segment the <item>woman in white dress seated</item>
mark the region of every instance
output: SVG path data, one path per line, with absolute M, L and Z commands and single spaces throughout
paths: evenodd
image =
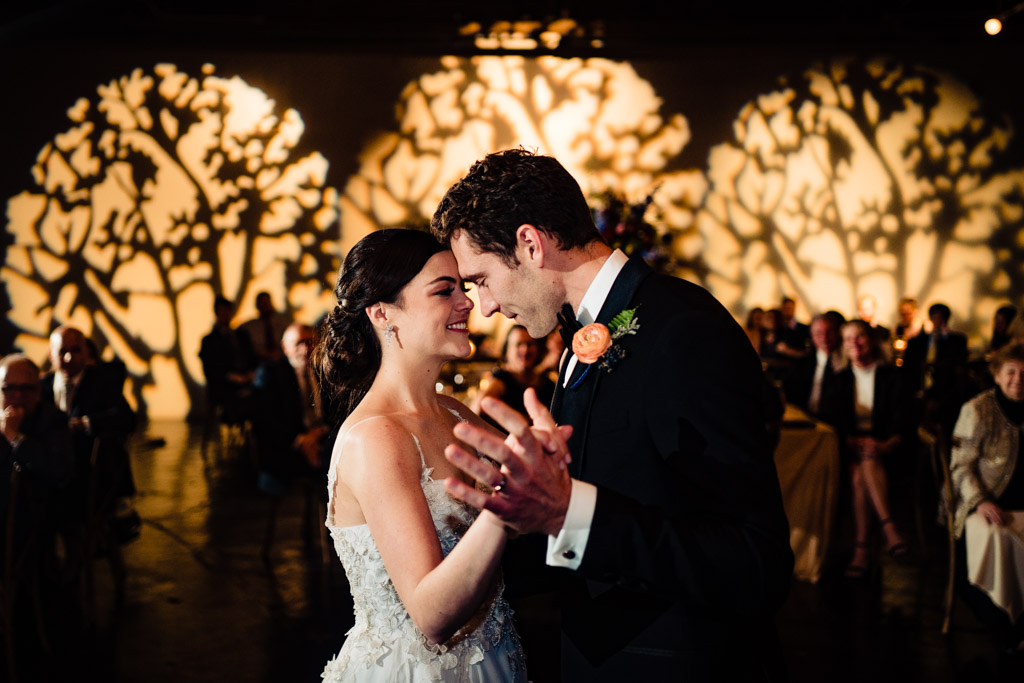
M 328 681 L 526 681 L 525 661 L 503 592 L 500 563 L 507 536 L 505 526 L 492 513 L 473 510 L 445 493 L 443 479 L 466 476 L 444 458 L 457 421 L 483 422 L 458 401 L 435 392 L 442 364 L 471 353 L 466 324 L 473 304 L 466 296 L 453 255 L 427 233 L 410 230 L 380 230 L 365 237 L 348 253 L 335 290 L 339 303 L 323 324 L 315 357 L 322 398 L 348 412 L 335 443 L 328 477 L 329 497 L 327 524 L 351 586 L 356 621 L 338 655 L 328 663 L 322 677 Z M 481 483 L 496 487 L 503 479 L 496 469 L 494 481 Z
M 990 363 L 996 386 L 981 393 L 963 406 L 955 427 L 951 457 L 951 477 L 956 498 L 954 510 L 955 532 L 960 541 L 958 570 L 961 580 L 961 593 L 981 619 L 996 627 L 1008 650 L 1024 651 L 1024 538 L 1024 468 L 1021 464 L 1024 446 L 1024 342 L 1015 341 L 997 351 Z

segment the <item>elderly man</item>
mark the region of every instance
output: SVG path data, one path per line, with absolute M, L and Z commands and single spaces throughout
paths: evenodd
M 284 357 L 263 363 L 257 370 L 255 384 L 257 417 L 254 424 L 261 469 L 260 486 L 267 493 L 280 494 L 289 477 L 298 472 L 321 469 L 323 465 L 323 450 L 328 429 L 322 421 L 315 400 L 309 362 L 314 342 L 314 330 L 308 325 L 294 323 L 285 330 L 281 340 Z
M 31 360 L 20 354 L 11 354 L 0 360 L 0 468 L 0 524 L 5 524 L 10 495 L 11 474 L 14 468 L 19 468 L 31 487 L 28 491 L 32 499 L 21 498 L 16 513 L 19 519 L 30 519 L 27 524 L 18 523 L 15 528 L 23 532 L 34 524 L 44 523 L 43 517 L 31 520 L 30 515 L 44 515 L 51 506 L 30 504 L 62 487 L 70 479 L 73 467 L 71 441 L 66 418 L 50 403 L 40 401 L 39 369 Z M 20 545 L 21 538 L 16 538 L 16 545 Z
M 815 350 L 814 353 L 798 361 L 789 369 L 783 383 L 786 398 L 788 402 L 799 407 L 813 415 L 818 415 L 822 404 L 822 399 L 827 393 L 834 376 L 839 347 L 839 334 L 833 320 L 823 315 L 818 315 L 813 318 L 810 328 L 811 339 Z
M 42 378 L 42 398 L 67 414 L 72 437 L 76 471 L 73 495 L 78 496 L 78 502 L 84 507 L 92 454 L 98 438 L 97 466 L 98 486 L 96 499 L 102 507 L 112 510 L 119 498 L 124 521 L 118 532 L 119 539 L 125 541 L 137 535 L 138 519 L 124 499 L 130 500 L 135 491 L 125 440 L 136 425 L 135 416 L 123 395 L 121 386 L 111 382 L 100 367 L 88 365 L 84 334 L 74 327 L 60 326 L 52 333 L 50 339 L 50 355 L 54 370 Z
M 316 400 L 309 361 L 315 341 L 314 329 L 307 325 L 294 323 L 287 327 L 281 339 L 283 357 L 263 363 L 257 370 L 254 384 L 256 415 L 254 426 L 260 471 L 257 482 L 260 490 L 274 497 L 263 548 L 264 555 L 268 554 L 273 541 L 278 501 L 295 475 L 312 475 L 324 482 L 329 461 L 329 449 L 334 441 L 328 439 L 330 430 L 324 422 Z M 326 490 L 322 483 L 314 489 L 325 496 Z

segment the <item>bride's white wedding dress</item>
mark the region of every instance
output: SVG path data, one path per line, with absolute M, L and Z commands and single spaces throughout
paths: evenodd
M 505 682 L 526 683 L 525 659 L 512 620 L 512 611 L 502 595 L 503 583 L 499 580 L 495 589 L 471 620 L 443 645 L 430 642 L 416 626 L 402 604 L 386 570 L 379 552 L 367 525 L 336 527 L 329 511 L 327 525 L 347 575 L 354 603 L 355 622 L 337 656 L 328 663 L 321 677 L 328 682 L 364 683 L 440 681 L 466 683 Z M 476 511 L 448 495 L 442 482 L 431 479 L 432 468 L 427 468 L 420 449 L 422 469 L 420 482 L 430 510 L 444 557 L 451 551 L 476 517 Z M 336 478 L 333 462 L 328 477 L 330 512 Z M 413 435 L 416 445 L 420 450 L 419 440 Z

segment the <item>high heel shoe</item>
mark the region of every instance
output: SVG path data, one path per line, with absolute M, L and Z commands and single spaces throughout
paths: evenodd
M 844 572 L 844 578 L 856 580 L 861 580 L 866 576 L 869 570 L 869 566 L 867 565 L 855 564 L 852 560 Z M 865 541 L 857 541 L 854 545 L 855 548 L 861 548 L 866 549 L 870 547 L 869 543 Z M 856 550 L 854 554 L 856 555 Z
M 908 558 L 910 549 L 907 542 L 900 540 L 893 544 L 888 546 L 887 551 L 890 557 L 897 560 L 902 560 Z M 882 527 L 888 524 L 892 524 L 898 536 L 898 530 L 895 529 L 895 522 L 890 518 L 886 518 L 879 521 Z

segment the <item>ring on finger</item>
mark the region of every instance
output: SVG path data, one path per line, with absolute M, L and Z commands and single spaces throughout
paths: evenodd
M 503 475 L 501 480 L 498 484 L 493 487 L 494 492 L 500 494 L 505 488 L 507 484 L 507 478 Z

